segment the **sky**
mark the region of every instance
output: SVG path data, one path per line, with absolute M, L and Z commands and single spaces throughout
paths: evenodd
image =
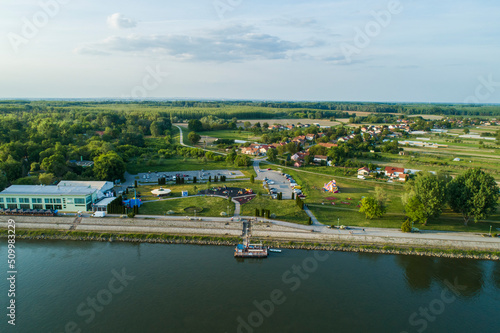
M 492 0 L 382 0 L 345 1 L 341 0 L 182 0 L 107 1 L 85 0 L 0 0 L 0 98 L 59 98 L 220 99 L 318 101 L 430 102 L 455 103 L 500 103 L 500 1 Z

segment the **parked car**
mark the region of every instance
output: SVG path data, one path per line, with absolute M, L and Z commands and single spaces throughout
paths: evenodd
M 271 180 L 269 181 L 268 182 L 269 185 L 274 185 L 275 183 L 275 182 Z

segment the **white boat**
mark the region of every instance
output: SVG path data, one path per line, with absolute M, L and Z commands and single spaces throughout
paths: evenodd
M 269 252 L 281 253 L 282 251 L 283 250 L 277 249 L 271 249 L 270 247 Z

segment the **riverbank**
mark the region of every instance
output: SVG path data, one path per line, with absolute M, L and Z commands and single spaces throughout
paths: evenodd
M 216 237 L 193 235 L 189 236 L 183 235 L 161 234 L 134 234 L 112 233 L 104 233 L 73 231 L 43 230 L 16 230 L 16 239 L 33 240 L 61 240 L 84 241 L 115 242 L 152 243 L 177 244 L 194 244 L 201 245 L 234 246 L 240 242 L 240 238 L 228 237 Z M 425 256 L 445 258 L 462 258 L 482 260 L 500 260 L 500 251 L 491 251 L 469 250 L 438 248 L 420 248 L 393 246 L 389 244 L 371 245 L 352 243 L 348 244 L 342 243 L 315 243 L 295 241 L 277 240 L 263 240 L 263 243 L 274 248 L 316 250 L 367 253 L 402 255 Z M 7 238 L 7 230 L 0 228 L 0 239 Z

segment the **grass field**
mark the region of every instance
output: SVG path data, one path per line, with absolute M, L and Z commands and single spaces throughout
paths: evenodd
M 228 212 L 228 205 L 230 215 L 234 214 L 234 203 L 222 198 L 210 197 L 188 197 L 186 198 L 182 198 L 170 200 L 165 200 L 154 202 L 148 202 L 143 204 L 140 209 L 140 215 L 165 215 L 167 211 L 171 210 L 175 211 L 175 215 L 188 216 L 193 216 L 194 214 L 189 214 L 184 211 L 184 208 L 191 207 L 202 207 L 203 211 L 201 213 L 197 213 L 196 216 L 215 217 L 221 217 L 220 212 Z
M 297 206 L 293 200 L 274 200 L 268 197 L 261 196 L 253 199 L 249 202 L 241 206 L 241 215 L 254 216 L 256 208 L 261 209 L 269 209 L 271 214 L 275 214 L 277 219 L 302 224 L 307 224 L 308 220 L 307 214 Z

